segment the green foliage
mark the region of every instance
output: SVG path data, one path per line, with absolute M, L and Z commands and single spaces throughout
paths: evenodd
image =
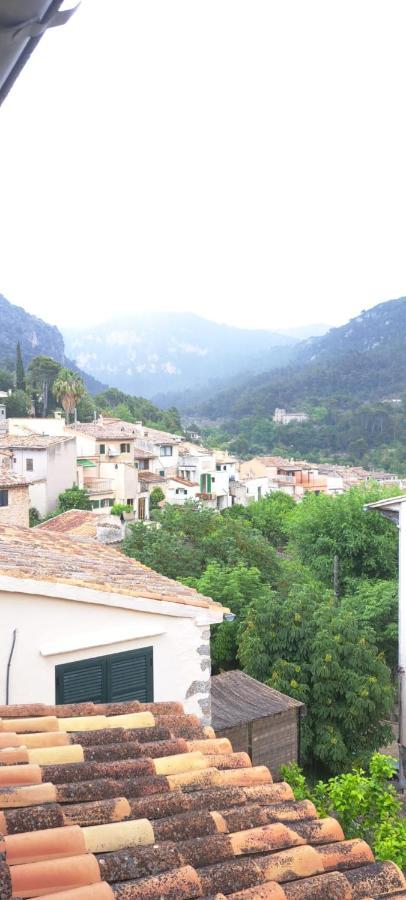
M 4 400 L 6 408 L 7 416 L 8 418 L 13 417 L 26 417 L 30 415 L 31 409 L 31 400 L 28 394 L 21 390 L 15 390 Z
M 389 735 L 388 728 L 381 723 L 390 715 L 393 699 L 390 671 L 379 654 L 374 642 L 374 632 L 358 623 L 354 615 L 334 604 L 331 596 L 321 585 L 307 577 L 307 582 L 294 579 L 285 594 L 281 591 L 274 594 L 273 603 L 260 598 L 253 602 L 246 613 L 239 640 L 239 659 L 248 673 L 271 686 L 304 702 L 308 712 L 302 724 L 302 753 L 307 764 L 334 772 L 347 768 L 357 759 L 362 759 L 383 744 Z
M 151 490 L 150 497 L 150 507 L 151 511 L 157 509 L 160 503 L 165 499 L 165 495 L 162 489 L 158 486 Z
M 29 527 L 34 527 L 40 523 L 41 519 L 40 515 L 38 511 L 35 507 L 30 507 L 29 512 Z
M 240 563 L 233 567 L 226 567 L 217 562 L 209 564 L 201 577 L 192 583 L 200 593 L 219 602 L 237 616 L 233 622 L 224 622 L 212 628 L 212 664 L 214 672 L 238 667 L 237 659 L 238 647 L 238 636 L 246 609 L 251 602 L 261 597 L 265 603 L 270 601 L 272 593 L 268 585 L 264 584 L 258 569 L 245 566 Z
M 16 388 L 19 390 L 25 391 L 26 385 L 25 375 L 21 350 L 20 342 L 18 342 L 16 348 Z
M 295 764 L 282 767 L 282 776 L 292 787 L 296 800 L 300 800 L 307 797 L 313 801 L 321 816 L 333 815 L 337 817 L 347 839 L 359 838 L 367 841 L 372 847 L 377 858 L 381 860 L 392 860 L 404 869 L 406 865 L 406 822 L 401 813 L 401 802 L 397 799 L 395 789 L 391 783 L 396 767 L 395 760 L 377 753 L 371 756 L 367 773 L 362 769 L 354 768 L 349 772 L 324 781 L 318 781 L 313 789 L 308 785 L 301 769 Z
M 254 526 L 275 547 L 283 547 L 287 543 L 289 531 L 289 523 L 296 508 L 296 503 L 292 497 L 280 491 L 272 493 L 256 502 L 251 504 L 247 509 L 247 514 Z
M 109 416 L 117 417 L 129 422 L 142 421 L 144 425 L 175 433 L 182 434 L 182 428 L 179 413 L 174 407 L 163 411 L 145 398 L 128 395 L 115 388 L 109 388 L 94 398 L 97 412 Z
M 110 514 L 119 517 L 123 513 L 132 513 L 133 509 L 131 505 L 123 503 L 115 503 L 109 510 Z
M 4 369 L 0 369 L 0 391 L 8 391 L 13 389 L 14 385 L 14 381 L 13 377 L 11 373 Z
M 301 560 L 309 566 L 317 577 L 328 586 L 332 585 L 333 557 L 338 555 L 341 592 L 350 578 L 394 578 L 397 574 L 397 538 L 396 529 L 376 511 L 364 512 L 364 504 L 401 492 L 394 488 L 384 491 L 373 485 L 367 488 L 356 487 L 339 496 L 307 494 L 301 503 L 297 505 L 287 525 L 296 552 Z
M 56 362 L 50 357 L 39 355 L 31 360 L 28 367 L 28 379 L 34 402 L 36 415 L 46 417 L 49 410 L 55 409 L 55 403 L 53 402 L 52 391 L 55 380 L 61 368 L 60 364 Z
M 386 581 L 381 579 L 374 581 L 363 579 L 356 579 L 348 590 L 347 595 L 342 598 L 342 607 L 352 612 L 361 626 L 367 626 L 375 631 L 375 642 L 379 651 L 383 653 L 388 665 L 394 674 L 397 666 L 398 640 L 398 588 L 397 581 L 393 580 Z
M 61 368 L 53 384 L 52 390 L 55 397 L 62 405 L 65 412 L 67 422 L 69 422 L 69 416 L 75 409 L 79 400 L 83 397 L 85 390 L 82 379 L 74 372 L 65 368 Z
M 58 503 L 57 514 L 64 512 L 70 509 L 79 509 L 90 510 L 92 508 L 88 493 L 84 490 L 74 485 L 72 487 L 59 494 L 58 499 Z
M 77 415 L 78 421 L 83 422 L 91 422 L 94 420 L 94 416 L 96 409 L 94 398 L 90 394 L 86 393 L 80 398 L 77 404 Z

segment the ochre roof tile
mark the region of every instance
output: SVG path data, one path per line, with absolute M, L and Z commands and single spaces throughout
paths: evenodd
M 44 896 L 56 900 L 193 900 L 363 900 L 406 895 L 406 879 L 393 863 L 375 863 L 370 847 L 361 840 L 346 841 L 338 821 L 331 818 L 319 819 L 311 801 L 295 801 L 289 785 L 273 782 L 266 767 L 253 767 L 246 754 L 232 753 L 228 739 L 217 739 L 193 717 L 185 716 L 179 704 L 141 704 L 136 701 L 128 704 L 76 704 L 66 708 L 36 704 L 0 708 L 0 831 L 4 834 L 0 857 L 0 898 Z
M 200 594 L 194 589 L 161 575 L 134 559 L 129 558 L 119 551 L 93 541 L 79 542 L 41 528 L 29 529 L 0 524 L 0 575 L 18 579 L 32 579 L 50 583 L 78 586 L 101 592 L 170 602 L 220 611 L 224 608 L 211 599 Z

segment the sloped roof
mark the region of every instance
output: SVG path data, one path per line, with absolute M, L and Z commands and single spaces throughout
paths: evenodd
M 36 530 L 44 531 L 50 534 L 63 535 L 70 537 L 96 538 L 97 532 L 97 525 L 103 520 L 103 516 L 93 511 L 71 509 L 43 522 L 36 526 Z
M 29 434 L 19 435 L 8 434 L 0 436 L 0 448 L 21 449 L 27 448 L 30 449 L 46 449 L 50 446 L 67 442 L 73 439 L 75 435 L 41 435 L 33 432 Z
M 2 898 L 48 896 L 48 900 L 187 900 L 198 898 L 214 900 L 328 900 L 357 900 L 398 895 L 406 890 L 406 879 L 393 863 L 375 863 L 372 852 L 363 840 L 344 840 L 340 824 L 333 818 L 319 819 L 311 801 L 294 801 L 290 787 L 284 783 L 273 784 L 271 774 L 264 766 L 252 767 L 246 753 L 233 753 L 228 739 L 216 739 L 212 728 L 203 728 L 193 716 L 185 716 L 180 704 L 136 702 L 95 705 L 0 707 L 0 750 L 0 828 L 4 836 L 0 873 Z
M 140 437 L 140 428 L 134 425 L 118 420 L 108 421 L 104 420 L 88 423 L 84 423 L 78 422 L 73 425 L 66 426 L 73 435 L 77 433 L 83 434 L 98 440 L 134 440 Z
M 25 477 L 17 474 L 11 471 L 5 467 L 0 465 L 0 488 L 9 488 L 21 486 L 28 486 L 29 482 L 25 478 Z
M 138 470 L 138 474 L 139 480 L 146 483 L 157 484 L 166 482 L 166 478 L 156 473 L 152 472 L 148 470 Z
M 193 482 L 187 479 L 183 478 L 179 476 L 174 476 L 170 475 L 166 477 L 168 481 L 173 481 L 187 487 L 194 487 L 198 486 L 198 482 Z
M 161 575 L 137 561 L 110 547 L 94 542 L 78 542 L 42 529 L 29 529 L 0 524 L 0 576 L 22 579 L 29 579 L 56 584 L 73 585 L 105 593 L 157 600 L 199 607 L 221 612 L 223 607 L 189 587 Z
M 212 677 L 211 682 L 212 716 L 213 726 L 217 730 L 238 726 L 260 718 L 264 718 L 290 709 L 303 707 L 303 703 L 283 694 L 252 678 L 242 671 L 228 671 Z

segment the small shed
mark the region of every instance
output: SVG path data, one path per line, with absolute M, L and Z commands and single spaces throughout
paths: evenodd
M 300 719 L 305 710 L 304 704 L 261 683 L 241 671 L 228 671 L 211 678 L 211 698 L 212 724 L 217 736 L 230 738 L 234 751 L 244 751 L 248 753 L 254 765 L 265 765 L 270 769 L 276 781 L 280 778 L 280 766 L 300 760 Z

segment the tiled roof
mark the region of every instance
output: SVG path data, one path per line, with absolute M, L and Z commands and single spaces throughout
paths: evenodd
M 240 671 L 226 671 L 211 678 L 212 721 L 215 728 L 219 730 L 240 725 L 261 718 L 267 717 L 294 708 L 302 708 L 304 704 L 261 683 Z
M 41 435 L 34 433 L 29 434 L 17 435 L 8 434 L 0 436 L 0 448 L 5 448 L 18 449 L 22 448 L 35 449 L 45 449 L 52 445 L 63 443 L 72 439 L 75 435 Z
M 134 455 L 135 459 L 152 459 L 157 458 L 157 454 L 138 447 L 134 447 Z
M 179 704 L 141 703 L 96 705 L 91 703 L 64 707 L 1 707 L 0 746 L 0 829 L 4 836 L 0 861 L 0 893 L 2 900 L 47 896 L 49 900 L 145 900 L 224 900 L 357 900 L 405 894 L 406 880 L 394 863 L 375 863 L 370 847 L 363 840 L 345 840 L 339 823 L 333 818 L 319 819 L 311 801 L 294 801 L 290 787 L 284 783 L 274 783 L 266 767 L 252 767 L 247 753 L 233 753 L 228 739 L 216 739 L 211 728 L 203 728 L 193 716 L 185 716 Z
M 104 420 L 102 422 L 82 423 L 78 422 L 74 425 L 66 426 L 73 435 L 77 432 L 94 438 L 97 440 L 121 440 L 124 438 L 133 440 L 140 437 L 140 428 L 135 425 L 117 420 L 111 422 Z
M 198 486 L 198 482 L 193 482 L 187 479 L 182 478 L 179 476 L 169 476 L 168 475 L 167 480 L 173 481 L 185 486 L 189 487 L 193 487 Z
M 57 584 L 73 585 L 111 594 L 165 601 L 222 611 L 222 606 L 189 587 L 159 574 L 135 560 L 114 549 L 95 542 L 77 542 L 45 530 L 20 528 L 0 524 L 0 575 L 24 579 L 30 579 Z
M 103 520 L 103 516 L 93 511 L 70 509 L 36 526 L 37 530 L 45 531 L 52 534 L 59 534 L 72 537 L 85 538 L 96 538 L 97 533 L 96 526 Z
M 154 473 L 148 470 L 139 470 L 138 474 L 139 480 L 148 483 L 164 483 L 166 480 L 166 478 L 156 473 Z
M 0 465 L 0 487 L 3 488 L 22 486 L 28 486 L 29 482 L 26 480 L 24 476 L 19 475 L 11 471 L 5 467 Z

